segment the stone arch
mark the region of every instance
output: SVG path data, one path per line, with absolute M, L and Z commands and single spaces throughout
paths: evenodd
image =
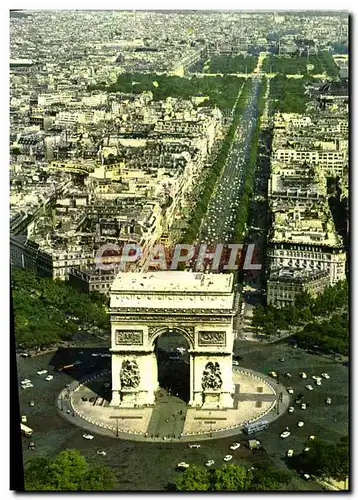
M 160 326 L 156 327 L 149 327 L 148 338 L 150 344 L 154 344 L 154 341 L 161 335 L 168 332 L 170 330 L 175 330 L 179 332 L 185 339 L 188 342 L 190 349 L 194 349 L 194 328 L 189 327 L 165 326 Z

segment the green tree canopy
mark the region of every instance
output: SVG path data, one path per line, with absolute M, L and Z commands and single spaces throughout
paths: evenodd
M 209 471 L 201 467 L 195 466 L 190 466 L 182 475 L 175 484 L 177 491 L 208 491 L 210 488 Z
M 78 450 L 66 450 L 61 452 L 53 459 L 43 457 L 30 459 L 25 465 L 24 475 L 25 483 L 25 489 L 31 491 L 101 491 L 113 489 L 115 482 L 115 477 L 110 469 L 102 466 L 91 467 Z

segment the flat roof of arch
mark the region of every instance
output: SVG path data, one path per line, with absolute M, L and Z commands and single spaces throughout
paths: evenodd
M 114 280 L 111 290 L 112 293 L 119 292 L 146 293 L 151 292 L 164 293 L 173 292 L 179 293 L 183 292 L 205 294 L 229 294 L 233 292 L 233 274 L 213 274 L 195 273 L 183 271 L 157 271 L 155 272 L 138 273 L 130 272 L 120 272 Z

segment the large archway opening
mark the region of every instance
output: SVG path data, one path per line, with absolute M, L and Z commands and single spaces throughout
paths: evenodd
M 178 329 L 173 328 L 165 331 L 154 340 L 154 351 L 156 355 L 158 371 L 159 394 L 163 394 L 162 389 L 166 392 L 168 396 L 174 396 L 188 403 L 190 398 L 190 374 L 189 343 Z

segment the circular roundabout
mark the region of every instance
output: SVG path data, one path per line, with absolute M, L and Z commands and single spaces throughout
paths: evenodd
M 205 408 L 195 408 L 187 406 L 185 402 L 176 396 L 168 393 L 163 389 L 158 389 L 155 406 L 136 408 L 126 408 L 110 406 L 111 394 L 111 370 L 105 370 L 70 384 L 58 395 L 57 406 L 63 416 L 89 433 L 95 433 L 130 440 L 152 442 L 165 441 L 176 442 L 215 439 L 240 433 L 245 425 L 264 420 L 270 423 L 287 410 L 289 399 L 285 386 L 277 383 L 271 378 L 261 373 L 249 369 L 235 368 L 233 372 L 234 390 L 234 408 L 229 409 Z

